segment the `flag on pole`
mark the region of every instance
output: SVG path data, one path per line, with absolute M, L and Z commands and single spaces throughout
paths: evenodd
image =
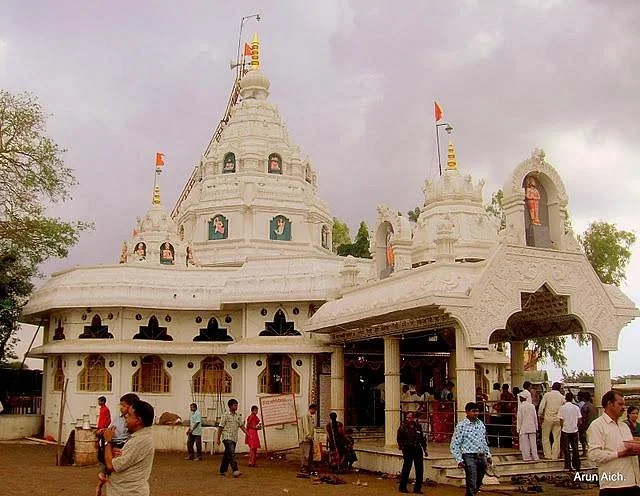
M 160 167 L 164 166 L 164 153 L 156 153 L 156 158 L 155 165 L 156 163 L 156 168 L 160 168 Z
M 436 101 L 434 101 L 435 121 L 436 122 L 437 122 L 442 119 L 443 113 L 442 109 Z
M 244 47 L 244 56 L 251 56 L 252 54 L 252 48 L 249 44 L 245 42 Z

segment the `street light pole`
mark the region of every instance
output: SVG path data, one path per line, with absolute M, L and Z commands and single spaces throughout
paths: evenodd
M 254 18 L 259 22 L 262 16 L 258 13 L 256 14 L 242 17 L 241 22 L 238 42 L 237 55 L 236 63 L 237 75 L 236 79 L 239 80 L 241 78 L 242 74 L 241 74 L 243 63 L 241 63 L 241 54 L 242 37 L 243 25 L 245 21 L 249 19 Z M 243 56 L 242 60 L 244 60 Z
M 440 152 L 439 135 L 439 128 L 445 125 L 445 130 L 447 134 L 451 134 L 454 128 L 448 123 L 439 123 L 441 124 L 436 123 L 435 126 L 436 131 L 437 153 L 438 157 L 439 175 L 442 176 L 441 156 Z

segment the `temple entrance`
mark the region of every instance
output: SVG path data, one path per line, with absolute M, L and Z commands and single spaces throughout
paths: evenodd
M 347 343 L 345 347 L 345 424 L 360 426 L 384 426 L 385 391 L 383 339 L 372 339 L 367 341 Z M 419 395 L 429 392 L 438 394 L 444 387 L 446 382 L 454 373 L 449 367 L 451 352 L 455 347 L 453 331 L 445 330 L 437 333 L 424 331 L 407 335 L 401 340 L 400 351 L 401 358 L 400 373 L 400 380 L 403 385 L 407 385 Z

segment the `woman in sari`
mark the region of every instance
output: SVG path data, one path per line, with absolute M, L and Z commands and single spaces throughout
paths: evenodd
M 258 432 L 262 428 L 258 414 L 258 407 L 254 405 L 251 408 L 251 413 L 246 420 L 246 429 L 245 442 L 249 448 L 249 461 L 248 466 L 252 467 L 256 467 L 257 451 L 261 447 Z
M 329 465 L 334 472 L 339 473 L 344 468 L 346 451 L 345 436 L 344 426 L 342 422 L 337 421 L 337 414 L 334 412 L 330 412 L 330 421 L 326 424 L 327 441 L 329 449 Z

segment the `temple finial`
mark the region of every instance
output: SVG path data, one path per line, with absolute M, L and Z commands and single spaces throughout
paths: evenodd
M 447 166 L 448 170 L 455 170 L 457 169 L 457 165 L 454 146 L 452 142 L 449 142 L 448 149 L 448 153 Z
M 152 204 L 155 205 L 160 205 L 161 201 L 160 196 L 160 189 L 158 185 L 157 184 L 154 188 Z
M 252 41 L 251 47 L 252 51 L 251 60 L 251 70 L 259 70 L 260 63 L 259 58 L 259 47 L 260 43 L 256 32 Z

